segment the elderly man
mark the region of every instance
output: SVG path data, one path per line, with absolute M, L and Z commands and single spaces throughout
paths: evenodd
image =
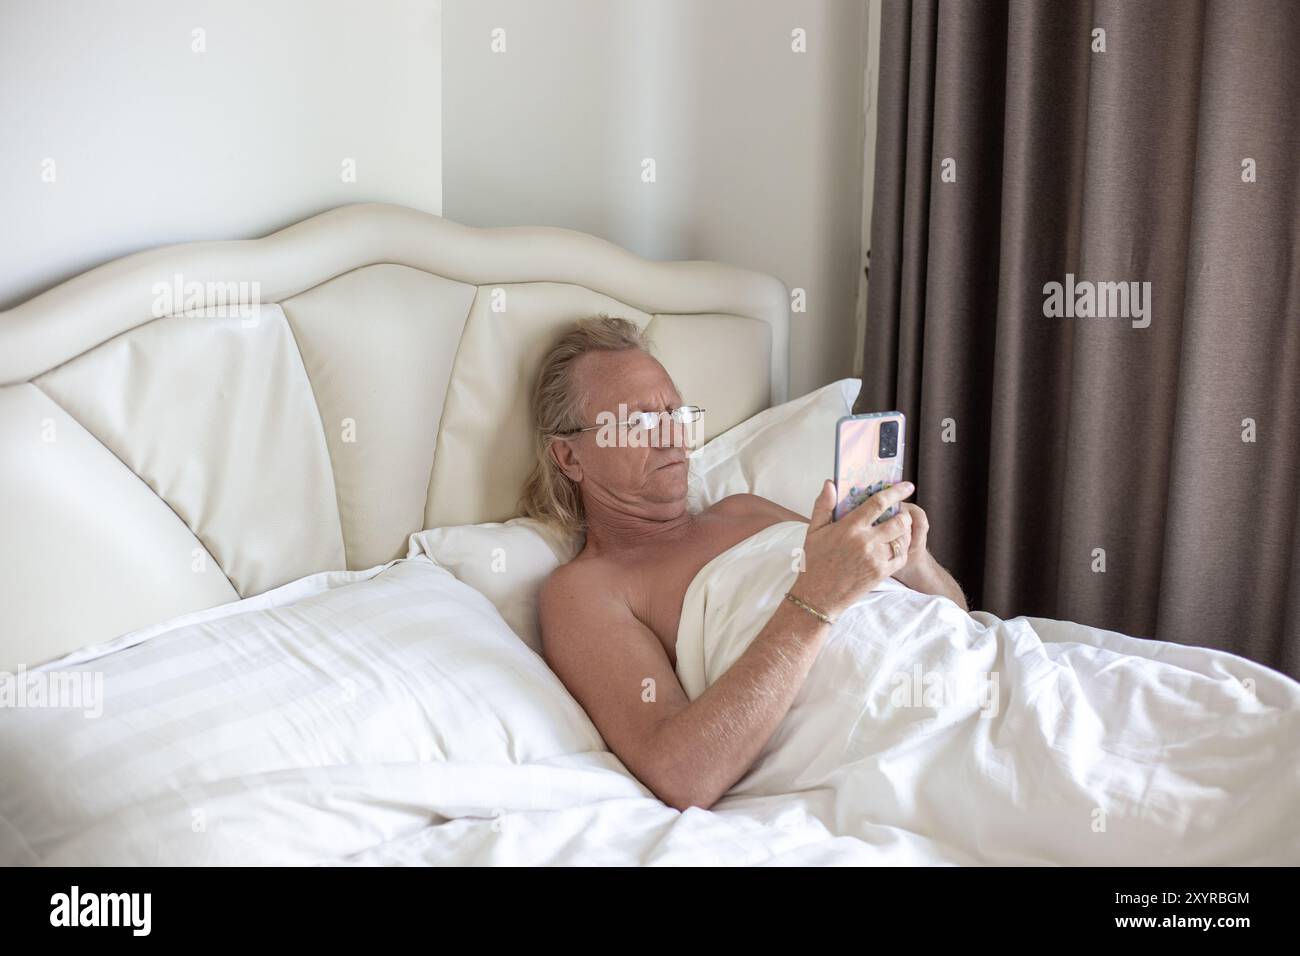
M 804 547 L 804 569 L 790 593 L 799 601 L 784 601 L 732 667 L 692 703 L 677 682 L 675 645 L 684 596 L 695 575 L 716 556 L 776 522 L 809 520 L 759 495 L 736 494 L 695 515 L 687 511 L 687 428 L 701 410 L 684 404 L 668 373 L 650 353 L 639 327 L 626 320 L 604 316 L 582 321 L 553 347 L 543 363 L 533 398 L 539 436 L 537 465 L 524 491 L 524 513 L 587 535 L 581 553 L 547 579 L 540 596 L 544 657 L 630 771 L 670 807 L 709 807 L 746 773 L 791 706 L 831 628 L 831 620 L 889 576 L 918 591 L 946 596 L 966 608 L 962 591 L 926 550 L 927 521 L 920 507 L 904 502 L 899 514 L 875 526 L 872 522 L 914 490 L 907 482 L 880 492 L 839 522 L 830 521 L 835 499 L 834 483 L 826 481 L 813 505 Z M 653 702 L 642 698 L 647 677 L 656 689 Z

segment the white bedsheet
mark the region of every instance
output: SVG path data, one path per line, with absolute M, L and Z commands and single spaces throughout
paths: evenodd
M 1067 622 L 967 614 L 949 600 L 916 593 L 891 580 L 841 615 L 792 707 L 754 766 L 720 805 L 733 806 L 737 797 L 797 793 L 818 794 L 817 816 L 831 834 L 858 838 L 897 863 L 1195 865 L 1300 863 L 1300 683 L 1227 652 L 1136 639 Z M 685 598 L 677 646 L 679 679 L 692 700 L 700 696 L 742 653 L 795 581 L 793 551 L 804 543 L 806 524 L 791 521 L 772 526 L 715 558 L 694 580 Z

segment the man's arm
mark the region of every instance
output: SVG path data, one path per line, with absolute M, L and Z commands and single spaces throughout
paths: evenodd
M 782 601 L 737 661 L 693 702 L 686 697 L 658 637 L 634 617 L 606 571 L 584 571 L 567 565 L 554 573 L 542 589 L 541 604 L 544 658 L 587 712 L 609 746 L 661 800 L 679 809 L 711 806 L 748 770 L 792 705 L 832 627 L 791 602 Z M 798 596 L 834 619 L 864 593 L 906 564 L 907 554 L 894 558 L 886 543 L 898 538 L 910 543 L 911 515 L 900 514 L 875 527 L 872 521 L 913 492 L 908 482 L 886 490 L 832 526 L 833 485 L 827 480 L 815 503 L 804 543 L 805 568 L 794 583 Z
M 792 705 L 831 627 L 789 602 L 783 602 L 738 660 L 693 703 L 685 696 L 661 642 L 609 589 L 591 587 L 570 572 L 554 574 L 543 589 L 541 599 L 544 658 L 590 716 L 607 743 L 633 773 L 666 804 L 683 811 L 691 806 L 710 807 L 749 769 Z
M 902 583 L 916 591 L 948 598 L 964 610 L 969 612 L 967 600 L 961 588 L 949 572 L 938 563 L 927 550 L 920 554 L 909 558 L 908 565 L 894 577 Z

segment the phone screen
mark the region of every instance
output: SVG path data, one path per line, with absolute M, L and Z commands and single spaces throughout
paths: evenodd
M 879 491 L 902 480 L 905 418 L 901 412 L 882 412 L 848 417 L 840 420 L 837 427 L 836 476 L 837 501 L 833 516 L 837 521 Z M 879 523 L 898 513 L 899 507 L 895 505 L 873 523 Z

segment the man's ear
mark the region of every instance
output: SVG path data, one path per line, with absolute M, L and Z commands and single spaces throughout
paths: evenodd
M 549 452 L 563 473 L 573 482 L 580 483 L 582 479 L 582 467 L 569 441 L 557 439 L 550 444 Z

